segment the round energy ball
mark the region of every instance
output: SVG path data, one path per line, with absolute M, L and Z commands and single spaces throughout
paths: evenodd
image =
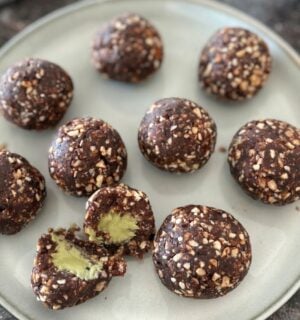
M 92 54 L 93 62 L 98 71 L 107 77 L 115 80 L 134 83 L 140 82 L 156 71 L 161 65 L 163 57 L 163 46 L 161 38 L 155 27 L 146 19 L 134 13 L 128 13 L 117 17 L 102 27 L 95 36 L 93 41 Z
M 39 210 L 43 206 L 46 195 L 45 179 L 41 173 L 24 158 L 18 154 L 12 153 L 6 150 L 2 150 L 0 153 L 0 233 L 9 235 L 17 233 L 26 225 L 35 218 Z
M 172 172 L 192 172 L 201 168 L 209 159 L 215 147 L 217 131 L 215 123 L 206 110 L 195 103 L 187 99 L 175 98 L 165 98 L 154 103 L 146 113 L 140 125 L 138 135 L 138 141 L 140 149 L 145 158 L 160 169 Z
M 6 119 L 22 128 L 39 130 L 48 128 L 56 125 L 64 115 L 71 102 L 73 95 L 73 84 L 69 75 L 59 66 L 51 62 L 44 60 L 31 58 L 20 62 L 9 68 L 0 79 L 0 110 Z
M 82 303 L 96 296 L 106 288 L 113 276 L 120 276 L 125 274 L 126 270 L 126 263 L 122 258 L 118 257 L 110 256 L 106 249 L 88 241 L 78 239 L 74 233 L 80 229 L 73 228 L 68 230 L 62 229 L 53 230 L 49 229 L 48 233 L 42 235 L 38 241 L 37 247 L 37 251 L 31 276 L 31 283 L 33 291 L 39 301 L 49 308 L 54 310 L 58 310 L 77 305 Z
M 201 53 L 199 68 L 199 80 L 202 87 L 209 93 L 213 94 L 219 98 L 231 100 L 242 100 L 251 98 L 263 87 L 271 71 L 271 58 L 267 44 L 257 35 L 245 29 L 228 27 L 229 28 L 223 28 L 217 31 L 208 42 Z
M 89 196 L 101 187 L 113 184 L 119 181 L 124 174 L 127 166 L 127 154 L 125 146 L 118 132 L 107 123 L 102 120 L 87 117 L 73 119 L 60 128 L 50 147 L 48 159 L 50 175 L 61 189 L 70 194 L 77 196 Z
M 258 199 L 267 204 L 282 205 L 288 204 L 300 199 L 300 129 L 293 126 L 283 121 L 271 119 L 261 120 L 251 121 L 242 126 L 234 136 L 229 149 L 228 158 L 231 174 L 244 191 L 254 199 Z
M 155 234 L 155 226 L 154 217 L 149 200 L 146 194 L 141 191 L 131 188 L 123 184 L 106 187 L 97 190 L 89 199 L 86 206 L 86 213 L 84 227 L 85 232 L 90 240 L 100 244 L 104 244 L 110 251 L 142 258 L 144 254 L 152 248 L 153 239 Z
M 154 242 L 153 260 L 157 272 L 162 283 L 170 290 L 180 296 L 203 299 L 216 298 L 224 295 L 236 288 L 246 275 L 250 266 L 252 257 L 249 237 L 247 232 L 241 224 L 230 214 L 222 210 L 199 205 L 187 205 L 173 210 L 171 215 L 167 216 L 156 236 Z

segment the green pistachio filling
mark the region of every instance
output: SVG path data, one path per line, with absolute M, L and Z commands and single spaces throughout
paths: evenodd
M 90 260 L 74 245 L 58 235 L 52 234 L 52 241 L 56 243 L 56 252 L 52 253 L 52 259 L 53 263 L 58 270 L 63 271 L 67 271 L 75 275 L 81 279 L 86 281 L 96 279 L 99 275 L 102 270 L 102 265 L 101 261 L 93 262 Z
M 127 213 L 122 215 L 117 212 L 111 211 L 102 216 L 98 224 L 98 230 L 102 232 L 107 233 L 110 237 L 109 243 L 118 244 L 130 241 L 135 235 L 136 230 L 138 229 L 137 221 L 131 214 Z M 86 231 L 91 241 L 102 242 L 103 240 L 96 236 L 96 232 L 90 228 L 87 228 Z

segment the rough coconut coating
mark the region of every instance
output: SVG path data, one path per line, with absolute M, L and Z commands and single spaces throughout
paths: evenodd
M 0 109 L 6 119 L 25 129 L 34 129 L 39 130 L 54 126 L 58 123 L 65 113 L 71 102 L 73 95 L 73 84 L 69 75 L 59 66 L 51 62 L 44 60 L 31 58 L 20 62 L 14 65 L 7 70 L 1 78 L 0 83 Z
M 283 121 L 271 119 L 263 120 L 250 121 L 240 128 L 233 138 L 229 149 L 228 158 L 231 173 L 235 179 L 245 192 L 253 198 L 258 199 L 268 204 L 283 205 L 296 201 L 300 198 L 300 129 L 293 126 Z
M 93 62 L 98 71 L 109 78 L 121 81 L 136 83 L 142 81 L 157 70 L 161 65 L 163 57 L 163 46 L 161 38 L 155 27 L 146 19 L 134 13 L 127 13 L 115 18 L 101 28 L 94 38 L 92 52 Z
M 196 205 L 189 205 L 172 210 L 172 214 L 167 217 L 160 228 L 155 238 L 154 245 L 153 259 L 156 270 L 162 282 L 168 289 L 177 294 L 186 297 L 205 299 L 223 296 L 235 288 L 243 279 L 247 273 L 251 262 L 251 248 L 248 234 L 244 228 L 233 216 L 222 210 L 204 206 Z
M 217 31 L 208 42 L 201 53 L 199 68 L 199 80 L 203 88 L 209 93 L 213 94 L 219 98 L 233 100 L 242 100 L 251 98 L 263 87 L 271 71 L 271 58 L 267 44 L 257 35 L 245 29 L 239 28 L 231 28 L 223 28 Z
M 110 251 L 142 258 L 144 254 L 152 248 L 153 240 L 155 233 L 155 224 L 153 212 L 147 195 L 143 192 L 129 187 L 123 184 L 106 187 L 96 191 L 89 199 L 86 206 L 87 211 L 86 213 L 84 226 L 85 232 L 89 237 L 91 241 L 95 241 L 104 244 Z
M 24 158 L 18 154 L 12 153 L 6 150 L 2 150 L 0 153 L 0 233 L 5 234 L 14 234 L 18 232 L 26 225 L 35 218 L 40 208 L 43 206 L 46 195 L 45 180 L 42 174 Z
M 31 277 L 31 282 L 34 293 L 41 302 L 50 309 L 57 310 L 80 304 L 96 296 L 106 288 L 113 276 L 120 276 L 125 274 L 126 270 L 126 263 L 122 258 L 110 256 L 104 248 L 92 243 L 78 239 L 75 235 L 75 231 L 80 229 L 73 228 L 68 230 L 62 229 L 55 230 L 51 229 L 38 240 L 37 251 Z M 93 265 L 101 264 L 101 270 L 95 271 L 90 280 L 81 278 L 68 270 L 64 270 L 57 267 L 53 262 L 53 256 L 57 251 L 58 243 L 53 240 L 53 235 L 57 238 L 66 241 L 68 249 L 75 248 Z M 70 256 L 67 258 L 71 259 L 74 257 Z
M 54 179 L 58 186 L 68 193 L 77 196 L 88 196 L 101 187 L 118 182 L 122 178 L 127 166 L 127 155 L 125 146 L 118 132 L 107 123 L 98 119 L 88 117 L 86 118 L 77 118 L 70 121 L 59 129 L 57 135 L 53 141 L 49 151 L 49 169 L 51 177 Z
M 217 131 L 215 123 L 206 110 L 190 100 L 177 98 L 165 98 L 154 103 L 147 112 L 140 125 L 138 135 L 138 141 L 141 152 L 150 162 L 159 168 L 165 170 L 172 172 L 192 172 L 201 168 L 209 159 L 215 147 Z

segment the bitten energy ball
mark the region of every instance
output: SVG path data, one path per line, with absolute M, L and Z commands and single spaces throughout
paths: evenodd
M 18 232 L 27 224 L 36 217 L 39 210 L 43 205 L 46 195 L 45 180 L 41 173 L 29 163 L 26 159 L 19 155 L 2 149 L 0 152 L 0 233 L 5 234 L 14 234 Z
M 95 244 L 76 238 L 75 233 L 78 229 L 74 228 L 68 230 L 62 229 L 54 230 L 50 229 L 48 233 L 42 235 L 37 244 L 37 251 L 31 277 L 31 282 L 34 293 L 40 301 L 50 309 L 57 310 L 77 305 L 96 296 L 106 288 L 113 276 L 118 276 L 123 275 L 126 271 L 126 262 L 121 258 L 108 255 L 107 250 Z
M 300 198 L 300 129 L 293 126 L 285 122 L 271 119 L 265 120 L 250 121 L 240 128 L 233 138 L 229 149 L 228 158 L 231 173 L 237 182 L 249 196 L 255 199 L 258 199 L 268 204 L 283 205 L 294 202 Z
M 142 258 L 147 251 L 152 248 L 152 244 L 155 232 L 155 228 L 154 217 L 148 197 L 141 191 L 129 187 L 123 184 L 102 188 L 94 193 L 87 202 L 87 210 L 85 218 L 84 228 L 85 232 L 88 236 L 90 241 L 94 241 L 100 244 L 104 244 L 110 251 Z
M 5 72 L 0 81 L 0 110 L 6 119 L 23 128 L 40 130 L 56 125 L 65 113 L 71 102 L 73 95 L 73 84 L 70 77 L 60 66 L 45 60 L 30 58 L 14 65 Z
M 142 81 L 157 70 L 161 65 L 163 57 L 163 45 L 159 34 L 155 27 L 148 21 L 145 18 L 133 13 L 124 14 L 116 18 L 104 26 L 94 37 L 92 52 L 93 62 L 98 71 L 109 78 L 121 81 L 134 83 Z
M 127 163 L 127 155 L 125 146 L 118 132 L 105 122 L 91 117 L 85 118 L 76 118 L 61 127 L 58 132 L 49 150 L 49 168 L 50 174 L 59 187 L 68 193 L 77 196 L 88 196 L 101 187 L 118 182 L 122 177 L 126 169 Z
M 165 98 L 154 103 L 147 112 L 140 125 L 138 136 L 138 141 L 141 152 L 149 161 L 159 168 L 165 170 L 172 172 L 191 172 L 200 169 L 209 159 L 214 150 L 216 141 L 216 127 L 215 123 L 206 110 L 190 100 L 177 98 Z
M 172 210 L 172 214 L 167 217 L 160 228 L 155 238 L 154 245 L 153 259 L 155 267 L 161 281 L 168 289 L 177 294 L 186 297 L 205 299 L 221 297 L 226 294 L 238 286 L 247 273 L 251 262 L 251 248 L 248 234 L 242 225 L 231 215 L 222 210 L 204 206 L 196 205 L 189 205 Z
M 257 35 L 245 29 L 239 28 L 223 28 L 216 32 L 208 42 L 201 54 L 199 68 L 199 80 L 203 88 L 208 92 L 220 98 L 232 100 L 242 100 L 250 98 L 256 94 L 264 85 L 268 77 L 271 70 L 271 57 L 266 43 Z

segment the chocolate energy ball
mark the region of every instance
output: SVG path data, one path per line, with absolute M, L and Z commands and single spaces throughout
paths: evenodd
M 140 149 L 145 158 L 160 169 L 172 172 L 192 172 L 201 168 L 209 159 L 215 148 L 216 138 L 217 132 L 215 123 L 206 110 L 190 100 L 177 98 L 165 98 L 154 103 L 147 112 L 140 125 L 138 135 L 138 141 Z
M 146 19 L 134 13 L 128 13 L 115 18 L 101 28 L 94 38 L 92 52 L 93 63 L 99 72 L 112 79 L 127 82 L 136 83 L 142 81 L 157 70 L 161 65 L 163 57 L 163 46 L 161 38 L 155 27 Z
M 6 119 L 25 129 L 33 129 L 40 130 L 56 125 L 65 113 L 71 102 L 73 95 L 73 84 L 69 75 L 59 66 L 51 62 L 44 60 L 31 58 L 20 62 L 9 68 L 0 79 L 0 110 Z
M 96 191 L 90 198 L 87 203 L 84 227 L 85 232 L 88 236 L 90 241 L 105 245 L 111 252 L 117 252 L 121 254 L 126 254 L 142 258 L 147 251 L 152 248 L 152 244 L 155 233 L 155 226 L 154 217 L 149 200 L 146 194 L 141 191 L 131 188 L 123 184 L 107 187 Z
M 282 205 L 294 202 L 300 198 L 300 129 L 293 126 L 283 121 L 268 119 L 262 120 L 250 121 L 240 128 L 233 138 L 229 149 L 228 158 L 231 174 L 244 191 L 254 199 L 258 199 L 267 204 Z
M 51 229 L 38 240 L 37 251 L 31 277 L 31 282 L 34 293 L 41 302 L 50 309 L 57 310 L 77 305 L 96 296 L 106 288 L 113 276 L 118 276 L 123 275 L 126 271 L 126 263 L 122 258 L 110 256 L 106 249 L 88 241 L 78 239 L 75 235 L 76 227 L 68 230 L 62 229 L 55 230 Z
M 222 210 L 199 205 L 187 205 L 173 210 L 171 215 L 166 218 L 155 237 L 154 246 L 153 259 L 156 270 L 162 283 L 170 290 L 180 296 L 203 299 L 216 298 L 226 294 L 238 286 L 247 273 L 251 262 L 251 247 L 248 234 L 242 225 L 230 214 Z
M 9 235 L 17 233 L 26 225 L 35 218 L 40 208 L 43 206 L 46 195 L 45 180 L 42 174 L 24 158 L 18 154 L 12 153 L 6 150 L 2 150 L 0 153 L 0 233 Z
M 228 28 L 219 29 L 207 43 L 201 54 L 199 68 L 199 80 L 203 88 L 208 92 L 222 99 L 235 100 L 242 100 L 251 98 L 262 88 L 266 81 L 271 70 L 271 58 L 267 44 L 257 35 L 245 29 L 239 28 Z
M 127 155 L 125 146 L 118 132 L 105 122 L 91 117 L 85 118 L 77 118 L 70 121 L 59 129 L 57 134 L 53 141 L 49 151 L 49 169 L 51 177 L 54 179 L 58 186 L 68 193 L 77 196 L 89 196 L 102 186 L 110 185 L 117 182 L 122 178 L 127 166 Z

